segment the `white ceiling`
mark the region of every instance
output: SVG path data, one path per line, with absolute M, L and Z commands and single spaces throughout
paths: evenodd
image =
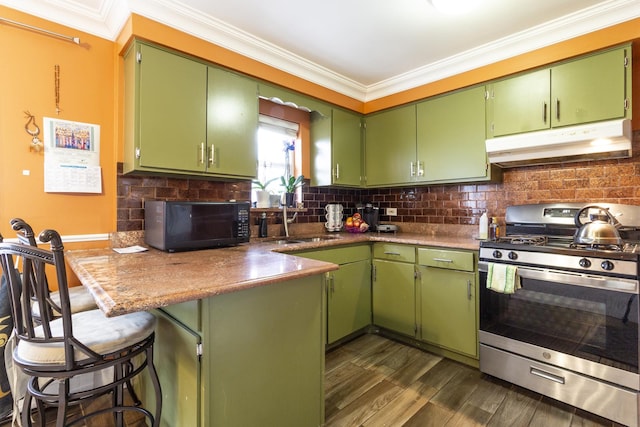
M 57 22 L 94 35 L 114 40 L 131 12 L 137 13 L 360 100 L 367 101 L 427 83 L 528 51 L 636 18 L 640 16 L 640 0 L 484 0 L 482 9 L 460 15 L 446 15 L 436 11 L 428 0 L 328 0 L 309 2 L 293 0 L 0 0 L 0 4 Z

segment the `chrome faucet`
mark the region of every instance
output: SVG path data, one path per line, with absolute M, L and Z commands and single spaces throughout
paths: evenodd
M 283 222 L 285 234 L 285 237 L 289 238 L 288 225 L 294 222 L 297 217 L 298 212 L 294 212 L 294 213 L 293 217 L 289 219 L 288 217 L 287 210 L 287 206 L 286 201 L 283 205 Z

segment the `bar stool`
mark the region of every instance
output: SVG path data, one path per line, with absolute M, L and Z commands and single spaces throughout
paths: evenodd
M 62 240 L 55 230 L 44 230 L 39 237 L 40 242 L 50 243 L 50 250 L 17 243 L 0 243 L 0 263 L 8 282 L 15 334 L 18 340 L 13 356 L 14 362 L 29 379 L 20 417 L 24 426 L 32 426 L 31 411 L 33 402 L 39 413 L 39 426 L 45 426 L 45 410 L 50 407 L 57 408 L 56 426 L 61 427 L 112 411 L 117 426 L 124 426 L 124 411 L 136 411 L 144 415 L 154 427 L 159 426 L 162 403 L 161 388 L 153 360 L 156 318 L 151 313 L 141 312 L 108 318 L 98 309 L 71 314 Z M 155 413 L 139 406 L 126 406 L 123 399 L 125 384 L 143 372 L 147 368 L 155 394 Z M 88 401 L 107 394 L 112 394 L 112 406 L 86 413 L 73 420 L 66 420 L 69 406 Z M 46 298 L 48 287 L 45 272 L 45 265 L 54 265 L 59 288 L 60 302 L 60 317 L 54 317 L 50 298 Z M 109 381 L 87 384 L 78 384 L 86 377 L 104 377 L 105 370 L 111 374 Z M 22 275 L 13 267 L 16 256 L 22 259 Z M 34 317 L 32 299 L 40 306 L 40 320 Z
M 69 288 L 69 293 L 71 312 L 75 313 L 89 310 L 93 310 L 98 308 L 93 297 L 85 287 L 81 286 L 78 286 Z M 10 221 L 12 227 L 17 233 L 17 238 L 21 243 L 37 247 L 37 243 L 35 237 L 32 227 L 21 218 L 15 218 Z M 51 298 L 50 303 L 54 310 L 56 316 L 60 316 L 60 310 L 56 308 L 59 306 L 60 302 L 59 292 L 55 291 L 50 291 L 46 298 Z M 35 305 L 33 309 L 34 316 L 39 317 L 39 305 Z

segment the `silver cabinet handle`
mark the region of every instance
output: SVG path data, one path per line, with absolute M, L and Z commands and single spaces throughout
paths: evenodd
M 410 162 L 410 176 L 413 177 L 415 176 L 415 173 L 414 162 Z
M 199 162 L 200 164 L 204 164 L 205 158 L 205 152 L 204 154 L 205 147 L 203 142 L 201 142 L 200 147 L 200 155 Z
M 215 163 L 215 145 L 212 144 L 210 149 L 209 164 L 209 165 L 213 166 Z
M 373 265 L 372 268 L 372 280 L 374 283 L 377 279 L 377 269 L 375 265 Z
M 530 374 L 561 384 L 565 384 L 565 380 L 564 377 L 559 376 L 531 366 L 530 369 Z
M 397 252 L 393 252 L 385 251 L 384 253 L 385 255 L 389 255 L 400 256 L 401 254 Z
M 556 118 L 559 122 L 560 118 L 560 101 L 557 97 L 556 99 Z
M 339 163 L 336 163 L 336 180 L 339 180 L 340 178 Z
M 467 280 L 467 294 L 468 300 L 472 300 L 472 285 L 471 280 Z
M 433 261 L 440 262 L 449 263 L 453 263 L 453 260 L 449 259 L 439 258 L 433 258 Z
M 424 176 L 424 171 L 423 162 L 418 161 L 417 164 L 417 176 L 421 177 Z
M 547 121 L 547 104 L 544 100 L 543 102 L 542 109 L 542 114 L 543 122 L 546 123 Z

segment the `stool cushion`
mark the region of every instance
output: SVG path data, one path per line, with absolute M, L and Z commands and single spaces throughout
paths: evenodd
M 139 342 L 146 338 L 154 332 L 156 321 L 155 316 L 147 312 L 134 313 L 108 318 L 99 310 L 90 310 L 72 315 L 73 327 L 73 334 L 76 339 L 97 353 L 102 354 L 109 354 Z M 30 342 L 22 340 L 18 344 L 13 356 L 17 363 L 28 365 L 63 365 L 65 360 L 64 348 L 62 343 L 45 343 Z M 63 336 L 63 326 L 62 319 L 57 319 L 50 323 L 53 336 Z M 76 350 L 75 354 L 76 360 L 80 361 L 88 359 L 87 355 L 81 351 Z M 38 327 L 35 334 L 42 337 L 42 327 Z
M 70 301 L 71 312 L 76 313 L 96 309 L 98 308 L 93 297 L 87 289 L 82 286 L 76 286 L 68 289 Z M 60 303 L 60 297 L 58 291 L 54 292 L 51 292 L 50 297 L 58 306 Z M 33 315 L 39 317 L 40 315 L 40 308 L 38 304 L 33 304 L 32 311 Z M 59 317 L 60 313 L 54 313 Z

